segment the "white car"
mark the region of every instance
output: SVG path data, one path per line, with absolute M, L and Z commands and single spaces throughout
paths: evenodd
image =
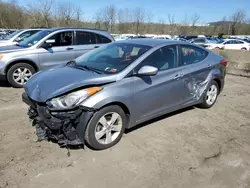
M 128 37 L 120 35 L 119 35 L 112 37 L 116 40 L 114 41 L 119 41 L 128 39 Z
M 18 30 L 13 33 L 9 35 L 7 35 L 2 39 L 0 41 L 0 47 L 3 46 L 15 45 L 16 44 L 27 38 L 32 35 L 42 30 L 43 29 L 25 29 L 23 30 Z
M 214 44 L 210 44 L 206 47 L 209 49 L 213 49 L 217 48 L 218 49 L 223 49 L 240 50 L 250 50 L 250 43 L 243 40 L 235 39 L 229 39 L 221 43 Z

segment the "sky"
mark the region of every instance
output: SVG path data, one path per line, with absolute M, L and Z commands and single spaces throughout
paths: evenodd
M 92 19 L 95 14 L 99 9 L 109 5 L 114 5 L 118 8 L 131 8 L 140 7 L 144 9 L 153 13 L 153 21 L 158 21 L 162 19 L 168 20 L 168 14 L 175 15 L 176 22 L 180 22 L 184 20 L 185 16 L 189 17 L 196 12 L 200 17 L 199 24 L 203 24 L 215 21 L 222 20 L 223 17 L 232 15 L 237 9 L 242 9 L 246 11 L 250 10 L 250 0 L 174 0 L 176 1 L 170 0 L 56 0 L 59 2 L 70 2 L 74 4 L 81 7 L 84 13 L 84 17 L 88 19 Z M 16 0 L 21 5 L 25 5 L 30 2 L 34 2 L 37 0 Z M 250 20 L 250 13 L 246 14 Z

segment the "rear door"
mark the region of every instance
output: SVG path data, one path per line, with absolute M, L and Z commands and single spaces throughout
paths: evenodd
M 235 40 L 234 43 L 234 45 L 233 49 L 236 50 L 242 50 L 240 49 L 244 48 L 244 42 L 239 40 Z
M 55 42 L 56 43 L 52 43 L 52 47 L 47 49 L 40 47 L 39 54 L 38 54 L 40 65 L 43 68 L 47 68 L 52 67 L 58 65 L 65 64 L 69 61 L 74 59 L 75 58 L 75 54 L 74 50 L 73 41 L 74 40 L 73 31 L 64 31 L 57 33 L 52 36 L 46 40 L 54 40 Z
M 106 43 L 112 42 L 111 41 L 111 40 L 101 35 L 97 34 L 93 32 L 85 31 L 78 31 L 78 29 L 75 33 L 76 38 L 75 43 L 75 47 L 74 45 L 75 51 L 75 58 L 76 58 L 84 54 L 85 53 L 100 47 L 102 45 Z
M 181 61 L 179 66 L 182 67 L 182 72 L 183 74 L 181 79 L 183 84 L 181 103 L 184 106 L 190 103 L 197 101 L 201 96 L 205 88 L 209 78 L 209 74 L 212 69 L 212 65 L 210 60 L 208 59 L 208 55 L 209 53 L 205 50 L 201 48 L 189 45 L 180 45 L 179 47 L 180 57 Z
M 232 40 L 230 40 L 224 43 L 224 49 L 233 49 L 234 47 L 233 43 L 234 45 L 234 41 Z

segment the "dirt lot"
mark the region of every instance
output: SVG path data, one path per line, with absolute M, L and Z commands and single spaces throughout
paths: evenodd
M 104 187 L 114 188 L 120 187 L 133 188 L 137 187 L 150 188 L 180 188 L 184 187 L 201 188 L 241 188 L 250 187 L 250 79 L 232 76 L 227 76 L 225 89 L 219 98 L 216 105 L 211 110 L 204 110 L 192 108 L 166 116 L 139 127 L 125 135 L 119 144 L 108 150 L 96 152 L 87 148 L 70 151 L 71 156 L 67 157 L 67 150 L 59 148 L 57 144 L 46 142 L 37 143 L 35 134 L 26 114 L 26 107 L 20 100 L 21 89 L 16 89 L 0 86 L 0 187 L 21 188 L 89 188 Z

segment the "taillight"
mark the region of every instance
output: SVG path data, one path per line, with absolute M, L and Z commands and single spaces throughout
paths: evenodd
M 220 62 L 220 64 L 226 67 L 227 67 L 227 63 L 228 64 L 226 60 L 224 59 L 223 58 Z

